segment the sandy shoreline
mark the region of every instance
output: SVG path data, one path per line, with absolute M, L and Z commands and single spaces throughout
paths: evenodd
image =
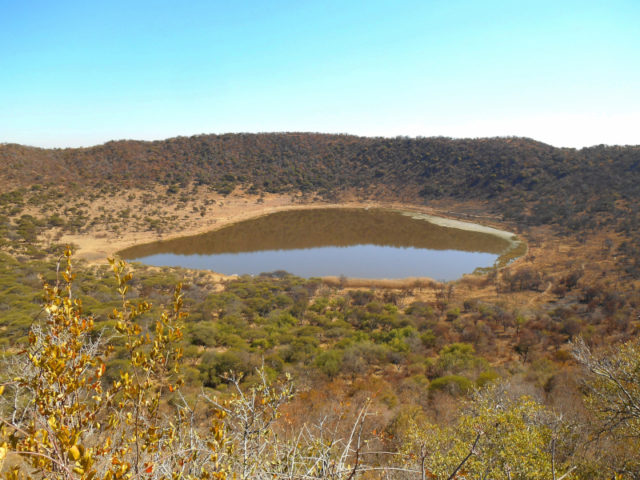
M 408 211 L 402 211 L 403 214 L 415 219 L 422 219 L 439 226 L 477 232 L 486 233 L 502 238 L 510 242 L 514 242 L 517 237 L 514 233 L 479 224 L 423 213 L 416 213 Z
M 387 208 L 389 207 L 368 202 L 349 202 L 337 204 L 327 203 L 297 204 L 274 196 L 271 200 L 260 203 L 237 205 L 232 200 L 227 208 L 223 207 L 216 216 L 192 219 L 184 224 L 180 230 L 160 234 L 150 231 L 142 231 L 130 229 L 119 233 L 99 232 L 93 232 L 80 235 L 65 235 L 61 238 L 61 242 L 76 245 L 76 256 L 91 262 L 101 262 L 115 255 L 120 251 L 136 245 L 200 234 L 216 230 L 232 224 L 286 210 L 303 210 L 323 208 Z

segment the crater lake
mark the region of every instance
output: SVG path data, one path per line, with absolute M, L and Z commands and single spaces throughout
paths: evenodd
M 499 257 L 514 248 L 515 238 L 512 234 L 487 227 L 410 212 L 395 210 L 355 208 L 315 208 L 283 211 L 235 223 L 207 233 L 135 246 L 119 252 L 121 258 L 156 266 L 177 266 L 196 269 L 206 269 L 225 274 L 256 274 L 278 271 L 284 271 L 304 277 L 343 276 L 351 278 L 394 279 L 413 277 L 427 277 L 442 281 L 454 280 L 479 268 L 491 267 Z

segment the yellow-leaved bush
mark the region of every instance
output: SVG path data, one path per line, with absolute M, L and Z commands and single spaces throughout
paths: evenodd
M 227 473 L 222 465 L 227 447 L 223 420 L 224 412 L 212 406 L 205 415 L 212 420 L 208 430 L 195 428 L 193 408 L 177 400 L 172 408 L 160 401 L 163 395 L 179 393 L 181 383 L 177 368 L 181 353 L 179 343 L 183 316 L 181 286 L 176 287 L 171 308 L 163 313 L 145 333 L 137 320 L 151 308 L 147 302 L 132 302 L 126 298 L 131 275 L 122 261 L 111 261 L 123 305 L 112 313 L 118 335 L 122 337 L 126 347 L 128 366 L 111 385 L 103 380 L 106 361 L 112 349 L 103 334 L 94 332 L 93 319 L 83 315 L 81 301 L 74 297 L 71 251 L 67 249 L 62 260 L 62 268 L 56 285 L 44 285 L 44 320 L 31 326 L 28 347 L 9 358 L 4 380 L 1 453 L 6 480 L 26 478 L 113 480 L 128 478 L 173 479 L 225 479 Z
M 464 406 L 455 423 L 448 425 L 434 424 L 418 416 L 411 421 L 407 429 L 401 451 L 418 462 L 422 478 L 494 478 L 530 480 L 559 478 L 573 470 L 557 452 L 557 446 L 564 434 L 561 422 L 537 402 L 526 396 L 514 397 L 510 395 L 508 385 L 494 385 L 474 393 Z

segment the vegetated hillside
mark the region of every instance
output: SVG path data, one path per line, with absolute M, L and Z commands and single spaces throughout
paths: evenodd
M 599 146 L 580 150 L 560 149 L 528 139 L 518 138 L 465 139 L 433 138 L 373 138 L 305 133 L 281 133 L 277 134 L 234 134 L 181 137 L 160 141 L 117 141 L 90 148 L 49 150 L 13 145 L 0 145 L 1 181 L 6 185 L 26 185 L 64 181 L 95 184 L 107 181 L 133 185 L 151 182 L 168 184 L 194 182 L 212 185 L 223 191 L 241 183 L 256 191 L 281 192 L 301 190 L 335 194 L 345 189 L 371 190 L 379 185 L 397 195 L 430 199 L 448 196 L 467 199 L 492 199 L 508 217 L 529 223 L 549 223 L 582 212 L 612 211 L 617 200 L 632 201 L 640 197 L 640 147 L 611 147 Z M 587 218 L 573 218 L 576 227 Z

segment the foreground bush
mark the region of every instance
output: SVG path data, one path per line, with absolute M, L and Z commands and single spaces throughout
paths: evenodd
M 108 384 L 102 378 L 106 370 L 105 362 L 110 352 L 109 341 L 115 332 L 93 333 L 93 320 L 82 314 L 81 302 L 74 297 L 71 253 L 67 249 L 59 281 L 53 286 L 45 286 L 44 320 L 32 326 L 27 347 L 9 359 L 4 375 L 2 443 L 0 455 L 5 462 L 5 478 L 12 480 L 32 477 L 58 479 L 187 478 L 224 479 L 226 474 L 219 461 L 225 445 L 222 411 L 211 407 L 207 415 L 213 419 L 208 429 L 196 428 L 193 410 L 176 395 L 181 383 L 176 374 L 176 367 L 181 353 L 177 343 L 181 339 L 182 299 L 180 287 L 176 287 L 171 311 L 164 313 L 147 332 L 135 321 L 151 307 L 147 302 L 134 303 L 127 299 L 128 283 L 132 278 L 121 261 L 112 263 L 123 305 L 112 313 L 118 335 L 125 338 L 127 355 L 126 368 L 119 372 L 119 379 Z M 166 396 L 176 397 L 175 407 L 168 409 L 164 400 Z

